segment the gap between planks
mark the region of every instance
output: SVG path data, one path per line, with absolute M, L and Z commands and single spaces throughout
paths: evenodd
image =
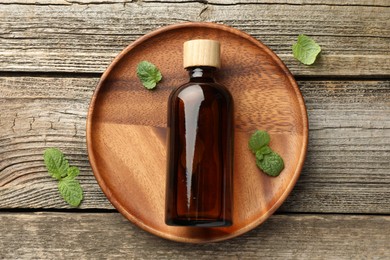
M 100 78 L 102 75 L 102 73 L 84 72 L 69 72 L 47 71 L 43 72 L 37 71 L 33 72 L 23 71 L 0 71 L 0 77 L 8 77 L 12 78 L 21 77 L 30 77 L 37 78 L 41 77 L 46 78 L 83 78 L 87 79 L 92 78 Z M 294 77 L 296 81 L 379 81 L 377 80 L 386 81 L 390 81 L 390 74 L 384 74 L 382 75 L 295 75 Z

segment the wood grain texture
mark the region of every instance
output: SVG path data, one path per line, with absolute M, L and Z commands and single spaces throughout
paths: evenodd
M 14 207 L 26 208 L 67 207 L 58 194 L 56 181 L 48 177 L 47 173 L 42 160 L 43 151 L 49 147 L 60 147 L 66 154 L 71 164 L 79 167 L 81 171 L 79 179 L 83 185 L 85 193 L 84 207 L 91 208 L 100 207 L 111 208 L 111 204 L 105 198 L 92 175 L 86 154 L 85 133 L 86 115 L 90 98 L 98 79 L 20 77 L 1 78 L 0 105 L 1 110 L 0 119 L 0 200 L 1 208 Z
M 102 189 L 114 206 L 127 218 L 144 229 L 159 236 L 181 242 L 201 243 L 228 239 L 247 232 L 266 220 L 284 201 L 296 183 L 303 165 L 307 149 L 308 131 L 307 113 L 300 91 L 292 75 L 274 53 L 253 38 L 233 28 L 212 23 L 186 23 L 163 28 L 156 32 L 144 36 L 120 54 L 103 75 L 97 87 L 90 105 L 87 121 L 87 144 L 90 162 L 96 178 Z M 219 228 L 175 227 L 166 225 L 164 221 L 166 180 L 167 150 L 166 146 L 167 100 L 174 87 L 188 82 L 188 74 L 183 68 L 183 43 L 193 39 L 203 39 L 218 40 L 221 46 L 221 57 L 222 69 L 217 74 L 217 80 L 229 90 L 234 100 L 234 151 L 232 209 L 233 224 L 229 227 Z M 261 173 L 256 165 L 254 156 L 248 148 L 248 140 L 256 129 L 268 130 L 272 138 L 270 146 L 282 156 L 284 161 L 284 171 L 277 179 Z M 158 67 L 164 77 L 155 91 L 145 91 L 136 74 L 138 63 L 144 59 L 150 61 Z M 199 165 L 206 165 L 207 159 L 202 161 Z M 206 153 L 198 153 L 202 156 L 211 156 Z M 227 177 L 220 182 L 230 182 Z M 193 179 L 202 178 L 194 174 Z
M 274 4 L 307 5 L 326 5 L 349 6 L 390 6 L 389 2 L 386 0 L 353 0 L 346 2 L 342 2 L 335 0 L 326 0 L 328 1 L 320 0 L 253 0 L 208 0 L 207 3 L 203 0 L 143 0 L 137 2 L 141 2 L 148 3 L 146 2 L 176 3 L 187 3 L 191 2 L 196 3 L 202 3 L 212 5 L 224 5 L 255 4 Z M 129 0 L 113 0 L 109 1 L 105 0 L 0 0 L 0 3 L 4 4 L 47 5 L 69 5 L 78 4 L 82 5 L 95 4 L 116 4 L 120 3 L 126 5 L 135 1 Z
M 390 170 L 390 81 L 300 81 L 298 83 L 305 99 L 308 111 L 310 128 L 308 153 L 306 163 L 300 178 L 291 195 L 283 205 L 281 211 L 292 212 L 377 213 L 390 214 L 389 174 Z M 0 77 L 0 165 L 0 208 L 66 208 L 67 206 L 58 196 L 56 183 L 48 177 L 42 159 L 44 148 L 53 146 L 58 147 L 64 151 L 71 163 L 81 168 L 81 182 L 87 195 L 80 208 L 112 208 L 96 183 L 88 162 L 85 141 L 85 123 L 89 100 L 99 78 L 82 78 L 28 77 Z
M 390 74 L 390 19 L 390 10 L 386 5 L 387 1 L 353 1 L 350 6 L 338 5 L 334 0 L 321 3 L 317 1 L 291 1 L 287 3 L 277 3 L 238 1 L 229 1 L 226 5 L 218 0 L 206 4 L 199 1 L 134 1 L 119 1 L 112 3 L 105 1 L 56 1 L 50 6 L 47 1 L 39 1 L 36 5 L 31 1 L 10 1 L 17 4 L 0 4 L 0 22 L 2 26 L 0 30 L 0 71 L 102 72 L 116 55 L 126 46 L 140 36 L 164 25 L 186 21 L 212 21 L 229 25 L 246 32 L 265 43 L 277 53 L 295 75 L 362 75 L 380 77 Z M 296 40 L 297 35 L 302 33 L 312 36 L 321 46 L 323 50 L 321 57 L 315 65 L 309 67 L 298 63 L 291 55 L 291 46 Z
M 1 235 L 0 240 L 0 258 L 11 259 L 29 259 L 33 258 L 46 259 L 115 259 L 119 258 L 134 259 L 265 259 L 331 259 L 388 259 L 390 255 L 389 243 L 390 223 L 390 216 L 309 215 L 274 215 L 266 223 L 252 231 L 238 238 L 218 243 L 199 245 L 188 245 L 164 240 L 149 234 L 139 229 L 130 223 L 117 213 L 103 213 L 97 214 L 81 213 L 3 213 L 0 216 L 0 231 Z
M 212 4 L 219 5 L 239 5 L 246 4 L 250 5 L 261 4 L 278 4 L 301 5 L 323 5 L 352 6 L 356 5 L 361 6 L 390 6 L 389 2 L 385 0 L 353 0 L 346 2 L 342 2 L 335 0 L 325 0 L 327 1 L 321 0 L 275 0 L 277 1 L 269 0 L 208 0 L 206 4 L 214 5 Z M 191 2 L 205 2 L 201 0 L 170 0 L 170 2 L 176 2 L 180 3 Z M 75 0 L 84 3 L 90 3 L 102 1 L 103 0 Z M 166 2 L 166 0 L 143 0 L 143 2 Z M 18 0 L 21 1 L 27 1 L 25 0 Z

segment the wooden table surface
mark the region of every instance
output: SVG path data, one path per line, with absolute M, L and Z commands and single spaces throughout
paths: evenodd
M 93 0 L 0 0 L 0 250 L 0 259 L 43 258 L 95 259 L 99 258 L 208 259 L 212 258 L 245 259 L 271 258 L 290 259 L 390 259 L 390 0 L 353 0 L 349 1 L 323 0 L 212 0 L 208 1 L 166 0 L 111 1 Z M 114 209 L 101 191 L 93 175 L 87 158 L 85 125 L 88 106 L 95 87 L 103 71 L 123 48 L 139 37 L 159 27 L 185 21 L 209 21 L 226 24 L 246 32 L 268 45 L 287 65 L 297 80 L 307 106 L 310 127 L 307 159 L 299 181 L 285 203 L 265 224 L 242 236 L 223 242 L 199 245 L 181 244 L 156 237 L 131 224 Z M 58 195 L 57 184 L 48 174 L 43 163 L 42 154 L 46 147 L 57 147 L 64 151 L 71 164 L 79 167 L 81 171 L 79 178 L 85 194 L 84 202 L 76 209 L 69 207 Z M 313 37 L 322 47 L 322 55 L 314 66 L 306 66 L 299 63 L 292 57 L 291 46 L 302 32 Z

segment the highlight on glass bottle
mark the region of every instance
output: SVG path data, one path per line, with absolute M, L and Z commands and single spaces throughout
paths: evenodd
M 220 227 L 232 225 L 233 177 L 233 103 L 232 96 L 226 88 L 215 81 L 214 77 L 220 67 L 220 43 L 212 40 L 192 40 L 184 43 L 183 59 L 184 67 L 189 72 L 189 82 L 176 89 L 171 93 L 168 104 L 168 134 L 166 208 L 165 221 L 167 225 L 210 227 Z

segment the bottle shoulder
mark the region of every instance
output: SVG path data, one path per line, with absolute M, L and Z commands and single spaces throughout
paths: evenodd
M 232 96 L 228 89 L 224 86 L 218 83 L 214 82 L 210 83 L 196 82 L 188 82 L 175 89 L 171 94 L 171 98 L 176 98 L 180 96 L 189 95 L 194 96 L 207 93 L 208 94 L 213 94 L 225 97 L 225 99 L 227 99 L 231 100 Z

